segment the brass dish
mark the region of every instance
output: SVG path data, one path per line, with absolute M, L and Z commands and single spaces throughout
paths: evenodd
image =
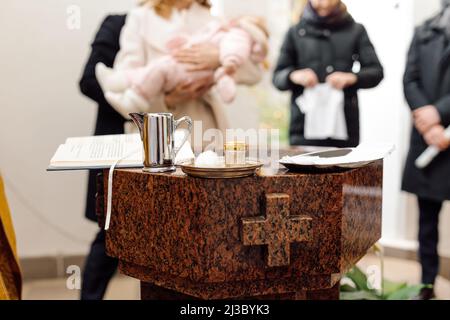
M 261 162 L 248 160 L 245 165 L 224 165 L 216 167 L 200 167 L 196 166 L 193 162 L 181 164 L 180 166 L 182 171 L 186 174 L 190 176 L 198 178 L 213 179 L 224 179 L 241 178 L 251 176 L 255 174 L 263 165 Z

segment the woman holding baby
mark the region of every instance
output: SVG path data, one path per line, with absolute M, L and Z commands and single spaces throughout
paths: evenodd
M 92 45 L 92 51 L 80 83 L 81 92 L 99 104 L 95 135 L 123 133 L 130 112 L 171 112 L 177 118 L 188 115 L 195 121 L 201 122 L 201 130 L 194 129 L 194 148 L 196 139 L 203 145 L 202 137 L 195 138 L 197 132 L 202 133 L 209 129 L 219 129 L 224 133 L 229 126 L 225 112 L 226 104 L 234 99 L 236 84 L 253 85 L 260 81 L 262 74 L 261 63 L 267 52 L 267 33 L 263 21 L 254 17 L 244 17 L 230 21 L 211 17 L 209 0 L 143 0 L 138 7 L 131 10 L 127 16 L 110 16 L 105 19 Z M 108 283 L 117 267 L 117 262 L 105 254 L 105 233 L 101 229 L 92 244 L 86 263 L 83 276 L 82 299 L 102 299 Z M 96 220 L 95 212 L 96 172 L 90 171 L 86 216 L 91 220 Z
M 210 6 L 208 1 L 200 0 L 185 0 L 179 1 L 166 0 L 162 1 L 143 1 L 141 6 L 131 11 L 121 35 L 121 49 L 112 68 L 108 68 L 100 63 L 96 68 L 96 75 L 105 95 L 106 100 L 120 113 L 126 118 L 130 112 L 172 112 L 176 117 L 188 115 L 194 120 L 202 121 L 203 130 L 216 128 L 223 131 L 228 128 L 223 104 L 232 102 L 236 94 L 236 83 L 254 84 L 260 80 L 259 64 L 264 60 L 267 53 L 267 34 L 263 22 L 255 17 L 243 17 L 230 21 L 212 17 L 209 10 Z M 195 95 L 184 101 L 172 101 L 170 94 L 173 90 L 197 84 Z M 207 52 L 208 56 L 197 54 L 201 51 Z

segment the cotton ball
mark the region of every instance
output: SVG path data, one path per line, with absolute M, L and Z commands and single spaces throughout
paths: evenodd
M 198 167 L 216 167 L 222 164 L 221 163 L 219 156 L 214 152 L 209 150 L 200 154 L 196 159 L 194 164 Z

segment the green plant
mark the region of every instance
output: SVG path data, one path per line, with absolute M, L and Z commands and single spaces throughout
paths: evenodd
M 359 268 L 355 266 L 348 272 L 344 278 L 347 283 L 342 284 L 340 288 L 340 300 L 409 300 L 418 295 L 423 288 L 432 287 L 425 285 L 409 285 L 406 283 L 397 283 L 384 279 L 384 258 L 383 249 L 379 244 L 375 244 L 370 251 L 374 252 L 380 259 L 381 280 L 381 290 L 377 290 L 372 288 L 369 288 L 367 275 Z
M 347 283 L 340 286 L 340 299 L 343 300 L 409 300 L 419 294 L 422 289 L 430 286 L 422 285 L 409 285 L 406 283 L 397 283 L 384 279 L 382 281 L 382 287 L 381 291 L 375 289 L 369 288 L 366 274 L 359 268 L 355 266 L 346 274 L 345 278 Z

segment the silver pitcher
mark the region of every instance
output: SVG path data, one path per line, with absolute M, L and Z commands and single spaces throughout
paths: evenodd
M 176 121 L 171 113 L 131 113 L 130 116 L 139 129 L 143 143 L 144 155 L 143 153 L 144 163 L 144 171 L 154 173 L 166 172 L 175 170 L 175 158 L 178 152 L 188 139 L 192 129 L 192 122 L 191 118 L 186 116 Z M 177 148 L 175 144 L 174 132 L 182 122 L 186 122 L 188 126 L 188 130 L 181 144 Z

